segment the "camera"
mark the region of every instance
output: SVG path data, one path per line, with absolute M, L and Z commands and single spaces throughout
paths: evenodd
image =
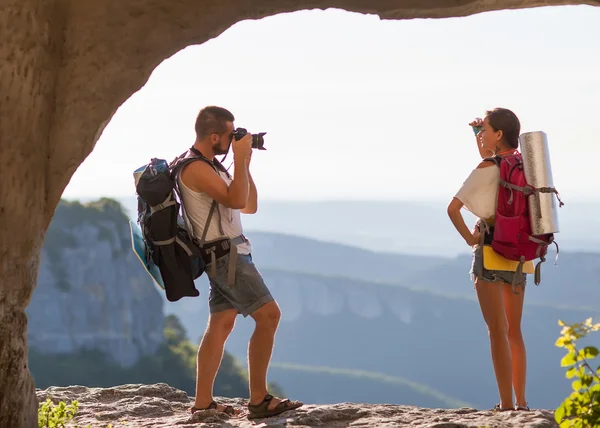
M 263 136 L 267 133 L 265 132 L 256 134 L 252 134 L 252 149 L 265 150 L 264 146 L 264 140 Z M 234 130 L 233 135 L 236 141 L 242 138 L 249 132 L 244 128 L 238 128 Z

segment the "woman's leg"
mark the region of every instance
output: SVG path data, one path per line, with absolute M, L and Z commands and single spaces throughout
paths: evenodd
M 511 353 L 508 338 L 508 328 L 504 305 L 503 292 L 504 284 L 497 282 L 490 282 L 477 278 L 475 284 L 477 294 L 483 317 L 487 325 L 489 333 L 492 359 L 500 397 L 500 407 L 504 409 L 514 408 L 512 392 L 512 370 Z
M 511 286 L 507 284 L 504 287 L 504 303 L 508 326 L 508 338 L 512 359 L 512 381 L 515 393 L 516 406 L 528 407 L 525 396 L 526 378 L 526 350 L 521 330 L 521 323 L 525 290 L 525 287 L 516 287 L 515 290 L 518 294 L 514 293 Z

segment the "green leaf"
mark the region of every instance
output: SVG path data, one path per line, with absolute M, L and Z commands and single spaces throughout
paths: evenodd
M 592 383 L 594 379 L 591 375 L 585 374 L 587 375 L 582 376 L 581 379 L 581 383 L 585 388 L 589 387 Z
M 582 353 L 586 359 L 590 359 L 594 358 L 599 354 L 599 350 L 595 347 L 591 346 L 587 346 L 580 351 L 580 353 Z
M 568 369 L 566 373 L 566 378 L 569 379 L 573 378 L 576 374 L 578 370 L 577 367 L 572 367 Z
M 561 360 L 561 366 L 563 367 L 570 366 L 576 363 L 575 354 L 571 352 L 570 352 L 564 356 Z
M 561 404 L 555 411 L 554 417 L 555 415 L 555 421 L 560 424 L 565 416 L 565 409 L 563 404 Z

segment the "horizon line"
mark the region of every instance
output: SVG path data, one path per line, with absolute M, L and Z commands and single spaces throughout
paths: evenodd
M 369 202 L 411 202 L 415 203 L 432 202 L 442 202 L 447 203 L 453 196 L 445 197 L 441 197 L 417 198 L 413 197 L 395 198 L 370 198 L 367 196 L 360 198 L 337 198 L 333 197 L 311 198 L 301 198 L 293 199 L 285 198 L 259 197 L 259 202 L 295 203 L 328 203 L 332 202 L 343 203 L 352 202 L 356 203 Z M 97 195 L 81 195 L 61 196 L 61 200 L 73 201 L 82 200 L 89 201 L 98 200 L 104 198 L 114 199 L 133 198 L 137 198 L 136 194 L 115 195 L 105 194 L 99 194 Z M 572 202 L 581 203 L 592 203 L 590 204 L 600 203 L 600 198 L 584 198 L 575 196 L 568 199 Z

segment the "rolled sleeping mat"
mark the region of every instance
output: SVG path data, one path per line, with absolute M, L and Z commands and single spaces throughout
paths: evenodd
M 524 174 L 528 184 L 536 188 L 554 188 L 550 157 L 547 136 L 543 131 L 536 131 L 522 134 L 519 138 L 520 148 L 523 160 Z M 528 198 L 531 226 L 533 235 L 539 235 L 559 232 L 558 211 L 557 202 L 554 193 L 537 192 Z

